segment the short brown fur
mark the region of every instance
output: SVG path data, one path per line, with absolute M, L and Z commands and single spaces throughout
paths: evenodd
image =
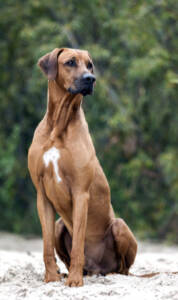
M 134 261 L 137 250 L 137 243 L 131 231 L 122 219 L 116 219 L 111 205 L 109 185 L 95 153 L 95 150 L 89 132 L 82 107 L 82 93 L 73 94 L 68 91 L 75 88 L 75 82 L 84 74 L 93 74 L 93 68 L 88 69 L 87 64 L 92 61 L 87 51 L 63 48 L 55 50 L 39 59 L 39 65 L 44 73 L 48 78 L 48 102 L 46 114 L 35 131 L 33 140 L 28 155 L 28 165 L 32 180 L 37 190 L 37 205 L 39 217 L 41 222 L 44 246 L 45 280 L 47 282 L 60 280 L 61 276 L 59 273 L 55 258 L 55 247 L 59 256 L 67 266 L 69 274 L 66 284 L 70 286 L 83 286 L 83 274 L 101 274 L 105 275 L 111 272 L 127 274 Z M 59 174 L 62 180 L 57 182 L 52 162 L 47 168 L 44 163 L 43 156 L 46 151 L 54 147 L 60 151 L 60 158 L 58 162 Z M 74 57 L 77 65 L 74 69 L 65 63 Z M 62 217 L 55 223 L 55 212 Z

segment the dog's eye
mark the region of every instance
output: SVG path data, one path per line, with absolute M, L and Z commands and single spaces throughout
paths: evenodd
M 92 69 L 93 67 L 92 63 L 90 62 L 88 62 L 87 67 L 88 69 Z
M 73 67 L 77 66 L 76 61 L 73 59 L 68 61 L 64 64 L 71 67 Z

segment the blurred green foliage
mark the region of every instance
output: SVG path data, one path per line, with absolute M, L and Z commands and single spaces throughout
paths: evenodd
M 44 113 L 46 106 L 47 82 L 35 63 L 43 55 L 56 47 L 68 47 L 86 49 L 90 52 L 96 66 L 97 82 L 94 95 L 84 99 L 84 108 L 98 156 L 103 167 L 110 184 L 113 204 L 116 213 L 124 218 L 134 231 L 139 232 L 141 237 L 147 237 L 166 238 L 178 243 L 178 107 L 177 103 L 178 81 L 177 69 L 178 65 L 177 39 L 178 33 L 177 17 L 178 5 L 177 0 L 169 0 L 129 1 L 85 0 L 81 1 L 73 0 L 50 1 L 46 0 L 5 0 L 0 0 L 0 60 L 1 64 L 0 99 L 0 207 L 1 214 L 0 223 L 0 229 L 28 233 L 40 233 L 40 227 L 36 210 L 36 195 L 27 170 L 27 151 L 32 139 L 34 130 Z

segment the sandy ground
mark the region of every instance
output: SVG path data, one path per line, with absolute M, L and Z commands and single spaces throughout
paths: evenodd
M 120 299 L 124 300 L 131 299 L 144 300 L 165 299 L 178 300 L 178 275 L 168 274 L 163 272 L 178 271 L 178 247 L 169 247 L 162 245 L 147 243 L 139 243 L 139 251 L 134 265 L 130 271 L 135 274 L 141 274 L 160 271 L 162 273 L 151 278 L 141 278 L 119 275 L 98 276 L 84 277 L 84 286 L 79 288 L 71 288 L 64 286 L 64 279 L 60 282 L 49 283 L 47 284 L 43 282 L 44 268 L 42 254 L 42 241 L 39 239 L 25 239 L 18 236 L 5 233 L 0 233 L 0 300 L 13 300 L 17 299 L 42 300 L 50 299 L 54 300 L 77 299 Z M 65 266 L 58 260 L 61 271 L 66 272 Z

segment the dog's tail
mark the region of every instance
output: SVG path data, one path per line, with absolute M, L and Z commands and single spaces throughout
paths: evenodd
M 178 274 L 178 271 L 174 271 L 176 272 L 159 272 L 149 273 L 141 275 L 139 275 L 133 274 L 129 272 L 129 274 L 127 275 L 141 278 L 150 278 L 160 274 L 169 274 L 167 275 L 174 274 Z

